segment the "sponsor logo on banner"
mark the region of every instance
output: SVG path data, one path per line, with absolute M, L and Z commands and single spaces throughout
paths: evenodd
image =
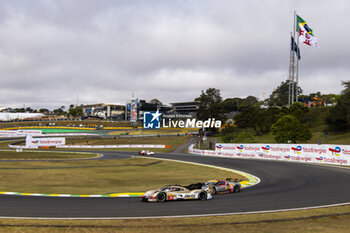
M 316 160 L 320 162 L 321 162 L 325 159 L 324 158 L 323 156 L 318 156 L 320 157 L 316 157 Z
M 26 141 L 26 147 L 29 148 L 36 148 L 40 146 L 54 146 L 65 145 L 65 138 L 61 137 L 63 138 L 33 138 L 29 135 L 28 134 Z
M 290 160 L 291 156 L 290 155 L 286 155 L 285 157 L 284 155 L 284 158 Z
M 291 149 L 295 152 L 293 153 L 300 154 L 301 154 L 302 150 L 302 148 L 299 144 L 297 147 L 292 147 Z
M 267 146 L 262 146 L 261 148 L 264 152 L 265 153 L 269 153 L 270 147 L 269 145 L 265 145 Z
M 238 146 L 237 145 L 237 149 L 239 150 L 239 153 L 237 153 L 237 156 L 241 156 L 243 154 L 240 152 L 243 152 L 244 146 L 242 145 Z
M 329 151 L 333 152 L 332 153 L 332 155 L 339 156 L 340 156 L 341 151 L 342 151 L 340 147 L 336 147 L 334 148 L 329 148 Z
M 38 136 L 42 135 L 42 130 L 17 130 L 17 134 L 23 134 L 27 135 Z
M 222 151 L 222 146 L 223 145 L 219 144 L 215 146 L 217 147 L 216 148 L 217 154 L 221 155 L 222 153 L 221 149 Z
M 264 157 L 264 154 L 263 153 L 259 153 L 259 157 Z

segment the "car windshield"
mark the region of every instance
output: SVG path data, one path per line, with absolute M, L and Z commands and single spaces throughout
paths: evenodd
M 165 191 L 170 189 L 170 187 L 168 186 L 164 186 L 166 187 L 163 187 L 159 190 L 161 191 Z
M 209 185 L 210 184 L 214 185 L 218 183 L 217 182 L 213 182 L 209 181 L 210 182 L 206 182 L 205 185 Z

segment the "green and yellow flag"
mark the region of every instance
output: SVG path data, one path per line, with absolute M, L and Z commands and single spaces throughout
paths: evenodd
M 312 32 L 312 29 L 310 28 L 309 27 L 305 21 L 306 20 L 303 20 L 299 15 L 295 15 L 297 16 L 296 29 L 296 31 L 299 32 L 299 24 L 301 24 L 310 35 L 314 36 Z

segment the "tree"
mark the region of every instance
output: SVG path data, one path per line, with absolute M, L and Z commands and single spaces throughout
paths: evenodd
M 236 127 L 230 125 L 226 126 L 223 130 L 222 128 L 221 134 L 222 140 L 226 143 L 233 141 L 237 136 L 238 132 L 238 131 L 237 127 Z
M 273 135 L 275 135 L 275 140 L 280 143 L 287 143 L 291 142 L 292 143 L 305 142 L 312 138 L 312 134 L 309 128 L 301 123 L 300 122 L 295 116 L 291 115 L 288 115 L 281 117 L 276 123 L 272 125 L 271 130 Z
M 83 116 L 83 112 L 82 108 L 78 107 L 74 108 L 70 108 L 68 111 L 68 116 L 78 117 L 79 116 Z
M 20 113 L 24 112 L 23 113 L 25 112 L 25 108 L 16 108 L 15 107 L 14 112 L 22 112 Z
M 25 110 L 25 111 L 31 113 L 35 111 L 31 108 L 31 107 L 27 107 Z
M 224 100 L 222 104 L 223 108 L 226 113 L 232 112 L 236 112 L 239 111 L 239 110 L 242 100 L 241 98 L 228 98 Z
M 64 115 L 65 113 L 65 111 L 61 108 L 57 108 L 59 109 L 55 109 L 53 110 L 54 114 L 59 115 Z
M 42 108 L 38 110 L 40 111 L 38 112 L 43 113 L 48 113 L 50 111 L 48 109 Z
M 257 133 L 259 134 L 263 133 L 267 133 L 271 131 L 271 127 L 280 117 L 283 114 L 279 108 L 275 107 L 271 107 L 267 109 L 262 109 L 258 112 L 258 116 L 257 120 L 255 124 L 256 124 Z
M 244 129 L 253 128 L 257 133 L 257 127 L 256 122 L 258 121 L 259 117 L 259 111 L 260 109 L 253 106 L 249 106 L 251 107 L 246 107 L 239 113 L 234 116 L 234 121 L 238 128 Z
M 345 88 L 342 92 L 336 105 L 336 106 L 332 107 L 330 110 L 329 114 L 326 119 L 326 122 L 330 129 L 336 131 L 347 131 L 350 127 L 350 81 L 346 81 L 348 82 L 342 82 L 342 84 Z
M 206 120 L 210 118 L 214 118 L 217 120 L 223 120 L 225 119 L 224 115 L 224 111 L 222 101 L 223 103 L 222 98 L 220 92 L 220 90 L 213 88 L 209 88 L 204 92 L 202 89 L 202 94 L 197 98 L 194 100 L 199 102 L 197 113 L 197 119 L 202 120 Z
M 260 107 L 260 104 L 258 98 L 257 98 L 253 96 L 250 96 L 246 97 L 247 98 L 241 100 L 240 105 L 240 110 L 243 110 L 245 108 L 255 107 L 258 108 Z
M 289 114 L 294 116 L 300 121 L 305 123 L 306 119 L 305 117 L 308 112 L 309 112 L 309 108 L 304 103 L 300 102 L 296 102 L 292 104 L 289 109 Z
M 289 86 L 291 83 L 290 79 L 286 81 L 281 83 L 281 85 L 276 88 L 272 93 L 269 98 L 268 104 L 270 105 L 268 106 L 281 106 L 288 105 L 289 101 L 288 102 L 289 92 Z M 294 97 L 297 93 L 298 95 L 298 96 L 302 94 L 302 90 L 300 87 L 296 88 L 296 83 L 294 83 Z
M 156 105 L 157 106 L 163 106 L 162 102 L 156 98 L 155 98 L 151 100 L 150 99 L 150 103 L 152 103 Z

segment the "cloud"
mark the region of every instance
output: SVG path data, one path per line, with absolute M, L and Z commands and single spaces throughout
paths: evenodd
M 341 93 L 341 80 L 347 80 L 349 72 L 349 32 L 345 29 L 350 18 L 347 12 L 350 8 L 350 2 L 339 0 L 334 2 L 318 1 L 316 9 L 314 2 L 294 1 L 285 1 L 283 5 L 278 1 L 250 1 L 246 2 L 225 0 L 220 2 L 214 1 L 159 1 L 155 0 L 141 1 L 102 1 L 92 0 L 60 1 L 46 0 L 31 2 L 16 0 L 14 1 L 3 1 L 0 7 L 0 71 L 1 75 L 0 98 L 0 105 L 11 106 L 29 106 L 55 107 L 75 103 L 78 97 L 79 103 L 116 102 L 124 102 L 131 99 L 132 92 L 137 98 L 144 99 L 158 98 L 163 102 L 190 101 L 200 95 L 201 91 L 211 87 L 219 88 L 224 97 L 242 97 L 253 95 L 259 98 L 267 97 L 288 75 L 290 40 L 294 9 L 306 20 L 319 39 L 320 49 L 311 48 L 301 44 L 300 83 L 304 93 L 320 91 L 326 93 Z

